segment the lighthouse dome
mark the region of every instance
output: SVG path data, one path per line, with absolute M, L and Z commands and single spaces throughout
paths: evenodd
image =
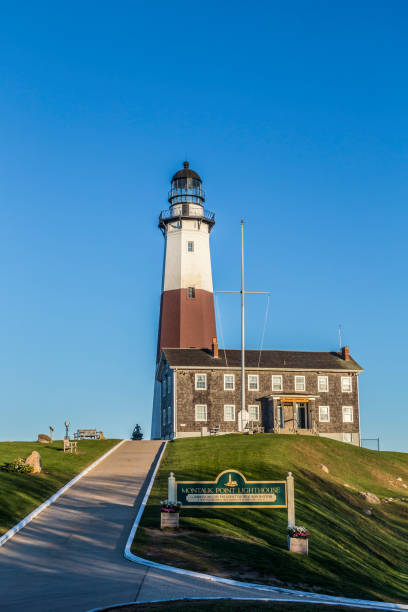
M 180 170 L 175 173 L 172 179 L 172 182 L 179 179 L 184 179 L 191 178 L 200 181 L 200 183 L 202 182 L 200 177 L 198 173 L 193 170 L 189 167 L 189 162 L 185 161 L 183 165 L 184 165 L 183 169 Z

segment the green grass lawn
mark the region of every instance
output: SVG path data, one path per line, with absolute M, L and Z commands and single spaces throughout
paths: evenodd
M 255 436 L 232 435 L 178 440 L 169 443 L 132 548 L 134 553 L 156 561 L 236 579 L 344 596 L 407 602 L 408 598 L 408 502 L 392 501 L 370 506 L 357 492 L 362 491 L 372 492 L 381 498 L 408 499 L 408 489 L 402 486 L 408 483 L 408 454 L 371 451 L 323 438 L 301 436 L 260 434 Z M 287 514 L 285 509 L 210 509 L 182 509 L 180 517 L 180 532 L 160 532 L 160 500 L 167 497 L 167 476 L 172 470 L 178 480 L 214 480 L 218 473 L 228 468 L 240 470 L 248 480 L 282 480 L 290 469 L 295 477 L 296 523 L 306 525 L 310 530 L 309 557 L 291 554 L 287 551 L 286 538 Z M 329 475 L 321 470 L 321 463 L 329 467 Z M 370 517 L 363 512 L 370 507 L 373 511 Z
M 50 444 L 43 444 L 35 442 L 0 442 L 0 466 L 19 457 L 26 458 L 33 450 L 37 450 L 41 455 L 43 466 L 41 474 L 17 474 L 0 471 L 0 536 L 28 514 L 91 463 L 120 441 L 116 439 L 108 439 L 106 440 L 86 440 L 78 442 L 78 454 L 63 453 L 63 441 L 56 441 Z

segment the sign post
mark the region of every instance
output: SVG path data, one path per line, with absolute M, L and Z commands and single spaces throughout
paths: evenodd
M 287 496 L 288 518 L 288 528 L 295 527 L 295 516 L 294 493 L 294 479 L 292 475 L 292 472 L 288 472 L 287 480 Z

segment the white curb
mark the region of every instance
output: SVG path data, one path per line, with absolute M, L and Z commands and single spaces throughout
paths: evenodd
M 44 502 L 29 514 L 13 527 L 0 537 L 0 547 L 2 546 L 25 526 L 29 523 L 45 509 L 53 503 L 65 492 L 113 452 L 127 440 L 123 439 L 116 445 L 95 461 L 81 472 Z
M 176 598 L 145 601 L 133 601 L 117 604 L 113 604 L 105 607 L 88 610 L 87 612 L 103 612 L 112 609 L 112 607 L 119 609 L 131 605 L 135 605 L 155 603 L 166 603 L 177 602 L 184 603 L 198 601 L 240 601 L 263 602 L 297 603 L 301 606 L 310 602 L 299 601 L 293 598 L 286 598 L 272 597 L 268 598 L 232 597 L 190 597 L 175 599 Z M 336 601 L 314 601 L 309 603 L 320 605 L 337 606 L 340 604 Z M 340 605 L 346 607 L 356 607 L 354 603 L 348 601 Z M 374 608 L 378 610 L 389 610 L 389 607 L 381 607 L 381 602 L 379 602 L 379 607 Z M 396 608 L 400 610 L 405 608 Z
M 157 472 L 163 457 L 167 444 L 167 440 L 163 448 L 152 476 L 147 490 L 134 522 L 125 546 L 124 555 L 129 561 L 155 569 L 199 579 L 235 587 L 263 591 L 270 593 L 281 593 L 298 598 L 306 598 L 310 603 L 334 605 L 355 606 L 368 609 L 381 610 L 408 610 L 408 605 L 357 599 L 339 597 L 276 587 L 254 583 L 243 582 L 180 568 L 151 561 L 135 555 L 131 552 L 131 546 L 149 497 L 154 481 Z M 105 610 L 116 604 L 102 608 L 95 608 L 88 612 L 94 612 L 101 610 Z M 172 599 L 167 600 L 156 600 L 159 601 L 175 601 Z M 217 599 L 219 598 L 204 598 L 196 599 Z M 291 601 L 295 603 L 296 599 L 285 600 Z M 226 599 L 242 599 L 232 597 Z M 128 602 L 132 604 L 142 602 Z M 185 598 L 187 600 L 196 598 Z M 267 599 L 273 601 L 273 598 Z

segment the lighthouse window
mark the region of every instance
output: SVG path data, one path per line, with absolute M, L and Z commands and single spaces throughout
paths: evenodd
M 194 242 L 192 241 L 188 241 L 188 252 L 194 252 Z
M 257 405 L 249 405 L 248 407 L 249 419 L 252 421 L 258 421 L 259 419 L 259 406 Z
M 258 375 L 248 375 L 248 390 L 254 390 L 258 391 L 259 387 L 259 380 Z
M 207 419 L 207 405 L 195 405 L 195 420 L 198 421 L 206 421 Z
M 235 378 L 234 374 L 227 374 L 225 375 L 224 376 L 224 390 L 234 390 L 235 388 Z
M 224 421 L 235 421 L 235 406 L 233 405 L 224 405 Z
M 195 288 L 193 287 L 189 287 L 188 290 L 188 298 L 193 299 L 191 298 L 195 298 Z
M 207 375 L 205 374 L 196 374 L 195 377 L 195 389 L 198 390 L 206 390 L 207 388 Z

